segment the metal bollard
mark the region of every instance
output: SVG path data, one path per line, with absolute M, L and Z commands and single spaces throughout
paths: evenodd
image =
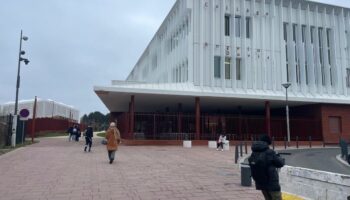
M 325 147 L 325 141 L 323 139 L 323 147 Z
M 241 141 L 240 144 L 240 156 L 243 157 L 243 145 Z
M 312 141 L 311 143 L 312 138 L 313 137 L 309 136 L 309 147 L 312 148 Z
M 286 137 L 284 137 L 284 144 L 285 150 L 287 148 L 287 144 Z
M 241 163 L 241 185 L 244 186 L 250 186 L 252 185 L 251 174 L 250 166 L 249 165 L 245 163 Z
M 235 151 L 235 164 L 237 164 L 239 155 L 238 152 L 238 145 L 236 142 Z
M 276 138 L 272 137 L 272 145 L 274 151 L 275 149 L 275 139 Z
M 297 135 L 296 137 L 296 148 L 299 148 L 298 139 L 299 139 Z

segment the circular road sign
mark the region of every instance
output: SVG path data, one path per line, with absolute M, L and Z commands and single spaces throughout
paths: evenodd
M 21 109 L 20 112 L 20 117 L 25 118 L 27 118 L 28 117 L 30 113 L 28 109 Z

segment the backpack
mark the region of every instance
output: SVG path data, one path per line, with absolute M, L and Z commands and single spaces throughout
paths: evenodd
M 266 152 L 253 152 L 249 158 L 248 161 L 249 161 L 249 165 L 251 169 L 251 174 L 255 182 L 260 185 L 267 185 L 269 181 L 268 168 L 269 167 L 268 164 Z

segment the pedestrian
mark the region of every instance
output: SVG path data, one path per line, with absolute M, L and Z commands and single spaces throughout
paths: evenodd
M 270 137 L 266 135 L 262 135 L 259 140 L 260 141 L 253 142 L 251 149 L 252 149 L 252 154 L 248 159 L 251 170 L 252 178 L 254 179 L 257 190 L 261 190 L 266 200 L 282 200 L 281 189 L 279 182 L 279 178 L 277 168 L 281 168 L 285 165 L 285 160 L 278 155 L 275 151 L 269 148 L 269 145 L 271 145 L 271 141 Z
M 223 147 L 224 137 L 221 133 L 217 141 L 217 150 L 218 152 L 221 147 L 221 151 L 223 151 Z
M 72 132 L 72 138 L 76 141 L 78 141 L 78 131 L 76 123 L 73 127 Z
M 91 150 L 92 143 L 93 133 L 93 129 L 90 124 L 89 125 L 85 131 L 84 133 L 85 139 L 85 143 L 86 141 L 84 149 L 85 153 L 87 151 L 87 147 L 89 147 L 88 152 L 92 151 Z
M 117 127 L 115 122 L 111 122 L 106 134 L 107 146 L 108 155 L 109 159 L 110 162 L 108 163 L 112 164 L 115 158 L 115 153 L 118 149 L 118 145 L 120 144 L 121 140 L 120 133 Z
M 72 140 L 73 136 L 73 126 L 70 126 L 67 131 L 67 132 L 69 135 L 68 141 L 70 142 Z

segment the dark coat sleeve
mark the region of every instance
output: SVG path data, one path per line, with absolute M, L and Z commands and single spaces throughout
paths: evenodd
M 268 153 L 269 155 L 269 157 L 271 160 L 272 165 L 277 168 L 281 168 L 285 165 L 285 161 L 283 157 L 282 159 L 277 153 L 276 155 L 276 152 L 270 149 Z

